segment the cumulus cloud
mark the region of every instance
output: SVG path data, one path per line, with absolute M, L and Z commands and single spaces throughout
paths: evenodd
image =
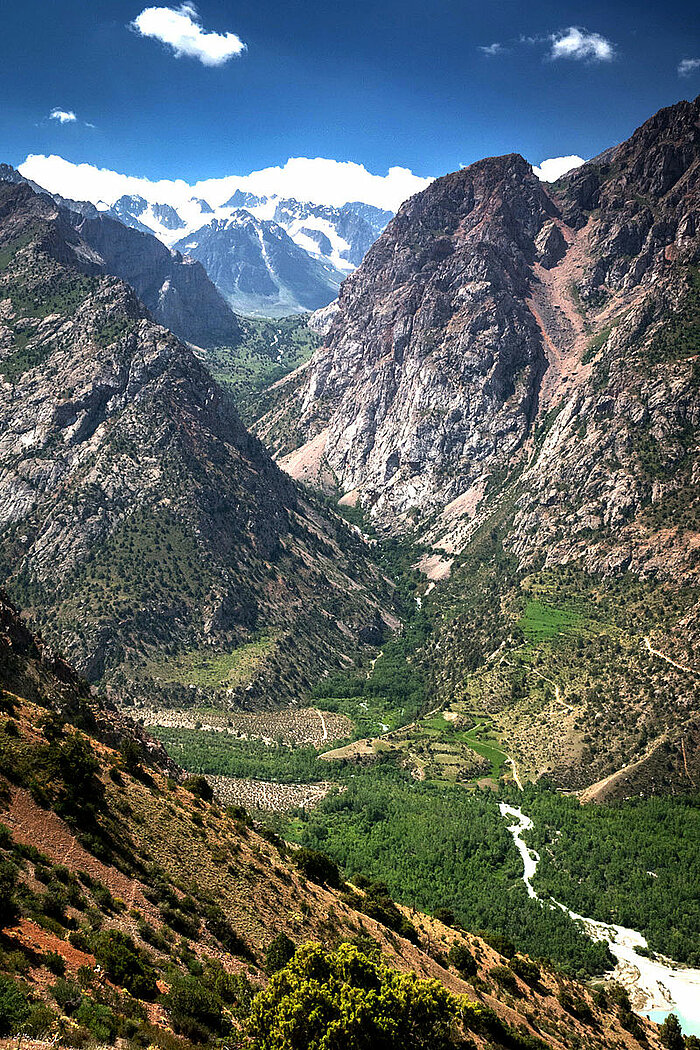
M 700 58 L 685 58 L 678 64 L 678 75 L 682 77 L 689 77 L 700 70 Z
M 124 194 L 140 195 L 152 203 L 168 203 L 177 208 L 194 197 L 206 199 L 213 207 L 222 205 L 239 188 L 259 195 L 289 197 L 321 204 L 339 206 L 350 201 L 360 201 L 395 211 L 405 199 L 425 188 L 433 180 L 415 175 L 409 168 L 391 167 L 385 175 L 373 174 L 360 164 L 323 158 L 291 158 L 282 166 L 266 168 L 246 175 L 204 180 L 191 185 L 182 180 L 151 180 L 122 174 L 88 164 L 74 164 L 58 156 L 29 155 L 19 169 L 23 175 L 50 191 L 69 198 L 111 204 Z
M 570 155 L 568 156 L 546 159 L 538 166 L 533 165 L 533 170 L 535 174 L 541 181 L 548 182 L 553 182 L 568 172 L 576 168 L 585 163 L 584 159 L 576 155 Z
M 551 44 L 550 58 L 554 60 L 564 58 L 596 62 L 612 61 L 615 52 L 613 44 L 600 34 L 588 31 L 582 28 L 572 26 L 550 35 L 549 40 Z
M 185 2 L 179 8 L 161 7 L 147 7 L 131 22 L 131 27 L 142 36 L 157 40 L 172 49 L 176 58 L 187 56 L 197 59 L 207 66 L 220 66 L 246 49 L 245 43 L 233 32 L 220 33 L 205 30 L 202 26 L 199 14 L 193 3 Z
M 494 57 L 504 53 L 508 50 L 499 42 L 495 42 L 489 45 L 482 45 L 478 47 L 478 50 L 488 57 Z
M 75 112 L 64 110 L 59 108 L 55 108 L 51 111 L 49 119 L 57 121 L 64 124 L 78 121 Z

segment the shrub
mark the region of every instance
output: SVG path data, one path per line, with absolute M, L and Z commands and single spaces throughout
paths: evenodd
M 307 848 L 300 848 L 294 853 L 293 858 L 295 864 L 302 874 L 311 881 L 324 885 L 328 885 L 337 888 L 341 885 L 341 879 L 338 867 L 325 853 Z
M 537 984 L 541 976 L 541 972 L 539 966 L 530 960 L 517 955 L 511 959 L 509 964 L 512 971 L 527 983 L 532 985 Z
M 455 926 L 455 916 L 452 908 L 437 908 L 433 913 L 433 917 L 438 921 L 447 926 Z
M 21 984 L 7 977 L 0 975 L 0 1036 L 7 1036 L 15 1034 L 21 1031 L 24 1024 L 29 1019 L 31 1012 L 31 1005 L 27 991 Z
M 197 977 L 176 975 L 173 980 L 170 990 L 163 1000 L 163 1004 L 171 1019 L 175 1031 L 183 1034 L 193 1041 L 205 1042 L 214 1035 L 224 1035 L 229 1027 L 223 1012 L 223 1001 L 214 989 L 206 985 Z
M 384 1050 L 443 1050 L 455 1045 L 452 1036 L 459 1002 L 438 981 L 421 979 L 412 973 L 404 974 L 372 962 L 352 945 L 343 942 L 334 953 L 312 944 L 302 946 L 287 966 L 272 977 L 267 988 L 254 998 L 249 1028 L 256 1050 L 317 1050 L 331 1045 L 327 1034 L 332 1033 L 334 1047 L 380 1047 Z
M 98 1003 L 92 998 L 85 995 L 74 1014 L 74 1020 L 79 1024 L 84 1027 L 101 1043 L 113 1043 L 118 1027 L 115 1015 L 108 1006 Z
M 499 953 L 507 958 L 512 958 L 515 954 L 516 950 L 515 946 L 511 940 L 505 936 L 498 933 L 492 933 L 488 932 L 479 934 L 483 940 Z
M 10 925 L 17 915 L 18 911 L 15 895 L 18 878 L 18 871 L 15 865 L 8 861 L 2 861 L 0 865 L 0 927 Z
M 153 999 L 157 992 L 156 977 L 155 972 L 146 953 L 138 950 L 131 937 L 117 930 L 108 930 L 93 936 L 92 946 L 96 959 L 103 967 L 108 976 L 117 984 L 126 988 L 134 995 L 143 999 Z
M 285 933 L 281 932 L 272 940 L 267 949 L 265 957 L 265 969 L 268 974 L 272 974 L 277 972 L 283 968 L 294 956 L 296 949 L 294 943 Z
M 211 786 L 204 776 L 198 775 L 187 777 L 183 783 L 184 788 L 197 797 L 207 801 L 212 801 L 214 797 L 214 793 Z
M 51 952 L 45 953 L 42 959 L 43 965 L 47 967 L 53 974 L 60 977 L 64 976 L 66 967 L 64 958 L 58 952 L 52 951 Z
M 464 944 L 457 942 L 452 945 L 448 954 L 448 958 L 451 965 L 455 967 L 462 977 L 468 978 L 477 974 L 477 965 L 475 960 L 468 948 Z
M 518 988 L 516 976 L 509 966 L 497 965 L 489 971 L 490 976 L 494 978 L 500 986 L 512 992 L 517 992 Z

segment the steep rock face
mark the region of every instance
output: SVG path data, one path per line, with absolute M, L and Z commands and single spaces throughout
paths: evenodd
M 526 561 L 546 550 L 550 562 L 580 558 L 592 569 L 694 574 L 692 550 L 699 541 L 697 526 L 700 409 L 697 354 L 700 331 L 700 289 L 697 266 L 700 261 L 700 104 L 697 100 L 660 111 L 604 160 L 575 171 L 552 189 L 561 210 L 574 224 L 567 233 L 571 245 L 563 261 L 548 274 L 551 291 L 561 297 L 566 280 L 576 287 L 585 324 L 580 355 L 587 364 L 580 381 L 561 385 L 550 401 L 556 417 L 541 442 L 541 451 L 524 477 L 513 527 L 513 549 Z
M 131 285 L 157 321 L 169 328 L 180 338 L 202 347 L 234 345 L 240 340 L 240 330 L 237 319 L 200 265 L 170 250 L 156 238 L 148 228 L 134 220 L 130 227 L 124 226 L 127 200 L 135 210 L 139 210 L 135 202 L 141 202 L 144 209 L 148 205 L 142 198 L 124 197 L 114 219 L 89 203 L 67 200 L 57 195 L 49 195 L 60 208 L 63 221 L 75 227 L 82 242 L 89 245 L 99 256 L 103 270 L 122 279 Z M 7 165 L 0 165 L 0 181 L 17 185 L 25 183 L 38 192 L 45 193 L 40 187 L 29 183 L 17 172 Z M 163 215 L 168 218 L 167 206 L 163 206 Z
M 240 328 L 236 317 L 199 263 L 167 248 L 149 232 L 139 233 L 104 215 L 99 213 L 76 219 L 76 228 L 81 238 L 100 254 L 106 271 L 124 280 L 131 285 L 158 322 L 169 328 L 180 338 L 203 347 L 235 344 L 240 338 Z
M 213 381 L 202 364 L 172 334 L 154 323 L 128 286 L 102 274 L 101 261 L 47 197 L 35 195 L 27 185 L 0 187 L 0 409 L 0 554 L 9 587 L 86 674 L 129 688 L 129 669 L 176 647 L 233 646 L 263 628 L 274 634 L 276 671 L 264 672 L 247 694 L 256 697 L 286 667 L 286 689 L 294 690 L 311 668 L 357 639 L 357 631 L 375 615 L 376 603 L 364 583 L 385 587 L 370 567 L 357 536 L 307 503 L 240 422 L 231 399 Z
M 339 492 L 347 503 L 358 500 L 377 522 L 397 530 L 418 522 L 425 539 L 450 555 L 462 549 L 499 502 L 504 481 L 521 471 L 508 543 L 524 565 L 544 556 L 553 562 L 583 557 L 590 569 L 632 568 L 666 571 L 680 559 L 689 571 L 688 536 L 674 527 L 672 509 L 694 507 L 698 481 L 697 432 L 698 423 L 697 374 L 700 137 L 697 100 L 661 111 L 624 143 L 545 190 L 520 157 L 490 159 L 439 180 L 405 204 L 358 269 L 343 285 L 334 322 L 307 368 L 279 385 L 256 429 L 292 474 Z
M 484 461 L 507 458 L 523 445 L 536 412 L 539 382 L 546 365 L 539 328 L 527 304 L 530 269 L 536 253 L 534 240 L 556 209 L 524 160 L 516 156 L 486 160 L 439 180 L 406 203 L 341 290 L 337 312 L 324 347 L 313 358 L 292 412 L 285 408 L 283 418 L 295 417 L 283 431 L 274 412 L 262 420 L 259 431 L 281 455 L 309 440 L 315 443 L 345 494 L 359 489 L 361 501 L 379 520 L 395 520 L 417 506 L 425 511 L 450 501 L 481 476 Z

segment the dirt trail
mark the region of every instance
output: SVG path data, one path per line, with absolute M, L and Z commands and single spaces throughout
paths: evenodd
M 512 757 L 508 756 L 507 760 L 507 764 L 511 766 L 512 770 L 513 776 L 514 781 L 521 792 L 523 791 L 523 787 L 518 771 L 515 761 Z
M 321 721 L 323 733 L 322 739 L 325 743 L 329 738 L 328 730 L 325 719 L 323 714 L 320 709 L 316 709 L 317 712 Z
M 580 793 L 579 798 L 581 803 L 585 803 L 598 800 L 604 794 L 606 789 L 614 784 L 626 774 L 640 766 L 646 759 L 649 755 L 646 755 L 641 758 L 620 768 L 604 778 L 586 788 Z
M 651 644 L 650 636 L 645 636 L 643 640 L 646 647 L 649 653 L 665 661 L 677 669 L 685 673 L 696 675 L 700 674 L 698 670 L 682 664 L 655 648 Z

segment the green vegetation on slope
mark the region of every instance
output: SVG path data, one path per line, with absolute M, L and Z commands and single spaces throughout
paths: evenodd
M 234 347 L 223 347 L 206 351 L 206 363 L 215 379 L 232 390 L 244 422 L 249 423 L 259 415 L 256 408 L 259 398 L 267 388 L 307 361 L 321 341 L 320 337 L 308 327 L 306 314 L 275 320 L 241 318 L 242 341 Z
M 528 897 L 521 879 L 522 865 L 492 793 L 469 793 L 459 786 L 414 782 L 388 760 L 366 771 L 357 771 L 343 793 L 328 796 L 315 810 L 297 817 L 289 829 L 305 846 L 326 851 L 351 877 L 356 871 L 385 882 L 395 899 L 429 913 L 448 906 L 465 928 L 473 931 L 486 930 L 506 935 L 521 949 L 536 957 L 548 958 L 570 972 L 590 975 L 601 972 L 611 964 L 606 945 L 594 944 L 562 913 L 546 911 Z

